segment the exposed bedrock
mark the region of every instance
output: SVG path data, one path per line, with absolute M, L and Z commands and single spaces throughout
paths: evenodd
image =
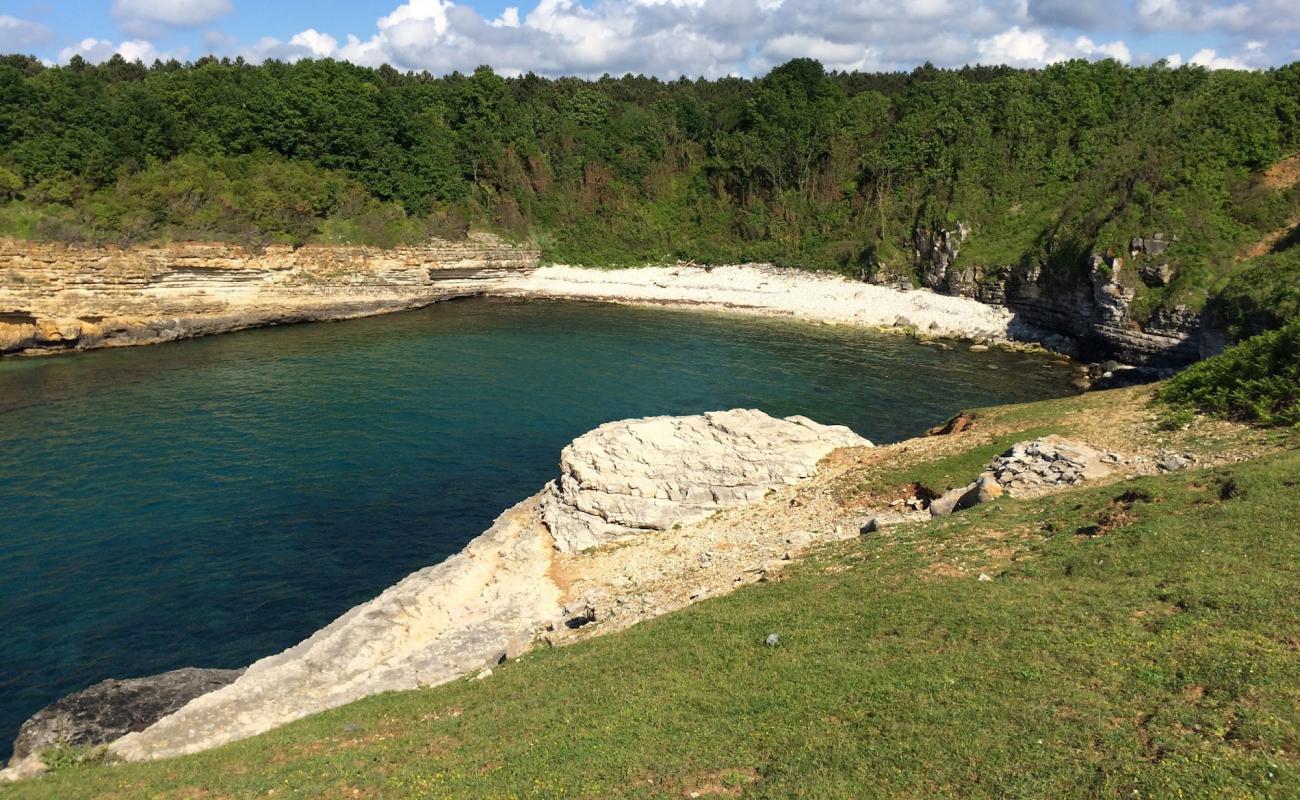
M 1050 347 L 1093 360 L 1114 359 L 1139 366 L 1181 366 L 1222 350 L 1225 338 L 1202 313 L 1180 306 L 1160 309 L 1140 319 L 1133 308 L 1140 284 L 1163 286 L 1171 280 L 1174 270 L 1164 255 L 1169 243 L 1163 234 L 1133 237 L 1128 254 L 1092 255 L 1086 275 L 1064 276 L 1044 270 L 1040 264 L 1000 265 L 958 265 L 961 243 L 972 234 L 959 223 L 954 229 L 918 230 L 915 243 L 916 269 L 925 287 L 1005 307 L 1016 314 L 1016 333 L 1022 338 L 1041 341 Z
M 635 591 L 612 576 L 626 576 L 626 566 L 606 573 L 600 559 L 625 551 L 589 547 L 628 538 L 627 547 L 663 545 L 658 540 L 717 511 L 762 500 L 770 491 L 798 483 L 816 472 L 818 461 L 838 447 L 870 445 L 845 427 L 820 425 L 799 416 L 780 420 L 750 409 L 681 417 L 658 417 L 609 423 L 577 439 L 563 451 L 560 479 L 502 514 L 491 527 L 452 558 L 412 574 L 367 603 L 355 607 L 297 646 L 252 664 L 235 682 L 199 697 L 141 731 L 131 733 L 109 744 L 110 753 L 133 761 L 195 752 L 260 733 L 298 718 L 378 693 L 443 683 L 527 651 L 536 637 L 596 621 L 595 595 L 607 604 Z M 670 581 L 675 567 L 657 555 L 652 559 Z M 587 574 L 581 590 L 573 589 L 564 575 Z
M 561 552 L 572 553 L 647 532 L 662 531 L 703 519 L 719 509 L 759 501 L 775 487 L 797 483 L 815 473 L 818 460 L 836 448 L 871 444 L 844 426 L 823 426 L 804 417 L 773 418 L 759 411 L 739 409 L 686 417 L 655 417 L 614 422 L 600 426 L 566 446 L 561 455 L 561 477 L 547 487 L 542 500 L 543 517 Z
M 270 246 L 258 251 L 222 244 L 182 243 L 140 248 L 86 247 L 0 239 L 0 353 L 35 353 L 161 342 L 252 327 L 312 320 L 343 319 L 423 306 L 439 300 L 488 291 L 506 279 L 536 269 L 538 252 L 512 246 L 488 235 L 476 235 L 463 242 L 434 241 L 424 245 L 387 250 L 354 246 Z

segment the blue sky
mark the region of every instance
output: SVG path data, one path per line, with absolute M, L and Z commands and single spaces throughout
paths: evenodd
M 927 60 L 943 66 L 991 62 L 1033 67 L 1068 58 L 1114 58 L 1134 65 L 1161 59 L 1220 68 L 1260 68 L 1300 60 L 1300 0 L 462 0 L 357 0 L 350 2 L 294 0 L 0 0 L 0 52 L 31 52 L 54 64 L 77 55 L 98 62 L 115 52 L 150 63 L 156 57 L 190 60 L 209 53 L 250 59 L 327 57 L 441 73 L 488 64 L 503 73 L 595 75 L 640 72 L 664 77 L 760 73 L 791 58 L 808 55 L 838 69 L 908 69 Z

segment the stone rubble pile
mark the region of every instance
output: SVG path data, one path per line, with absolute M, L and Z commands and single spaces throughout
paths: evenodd
M 1011 494 L 1022 494 L 1055 487 L 1076 485 L 1086 480 L 1105 477 L 1129 462 L 1117 453 L 1098 450 L 1082 443 L 1069 441 L 1057 436 L 1048 437 L 1017 443 L 1010 450 L 994 459 L 989 467 L 989 471 L 1001 487 Z

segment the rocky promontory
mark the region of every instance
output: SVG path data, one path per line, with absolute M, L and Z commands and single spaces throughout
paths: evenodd
M 490 235 L 476 234 L 461 242 L 435 240 L 422 245 L 389 249 L 342 245 L 271 245 L 259 250 L 226 244 L 189 242 L 146 247 L 81 246 L 0 239 L 0 355 L 46 353 L 161 342 L 260 326 L 312 320 L 336 320 L 413 308 L 453 297 L 483 293 L 509 278 L 532 271 L 538 264 L 538 251 L 510 245 Z
M 777 419 L 755 410 L 734 410 L 687 417 L 658 417 L 612 423 L 579 438 L 565 449 L 560 480 L 503 513 L 489 529 L 448 560 L 414 573 L 369 602 L 357 606 L 297 646 L 252 664 L 235 682 L 197 698 L 143 730 L 127 734 L 109 745 L 110 754 L 133 761 L 194 752 L 251 736 L 290 721 L 376 693 L 435 685 L 478 671 L 525 652 L 542 639 L 554 643 L 599 620 L 609 629 L 660 614 L 691 598 L 666 598 L 628 581 L 629 574 L 642 573 L 644 582 L 681 584 L 699 565 L 698 559 L 666 558 L 660 548 L 684 543 L 675 526 L 702 520 L 718 511 L 758 502 L 815 474 L 819 461 L 838 447 L 870 447 L 870 443 L 842 426 L 823 426 L 802 417 Z M 628 547 L 607 548 L 600 545 L 630 539 Z M 628 566 L 626 558 L 640 554 L 639 566 Z M 755 549 L 747 559 L 770 557 Z

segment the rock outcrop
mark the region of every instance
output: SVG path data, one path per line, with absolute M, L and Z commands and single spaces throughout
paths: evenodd
M 132 761 L 194 752 L 247 737 L 325 709 L 336 707 L 372 694 L 439 684 L 497 662 L 507 653 L 521 652 L 532 629 L 561 615 L 563 594 L 548 575 L 553 550 L 550 536 L 539 523 L 535 497 L 504 512 L 490 529 L 446 561 L 413 573 L 372 600 L 354 608 L 295 647 L 252 664 L 240 678 L 224 688 L 202 696 L 144 730 L 112 742 L 109 752 Z
M 638 542 L 655 552 L 648 557 L 660 582 L 675 583 L 698 580 L 687 573 L 702 568 L 699 558 L 671 560 L 660 552 L 675 525 L 699 521 L 719 510 L 756 502 L 815 473 L 818 461 L 836 448 L 870 444 L 844 427 L 820 425 L 800 416 L 777 420 L 759 411 L 738 410 L 683 417 L 658 417 L 605 424 L 564 449 L 561 479 L 502 514 L 490 529 L 446 561 L 414 573 L 369 602 L 357 606 L 297 646 L 253 664 L 233 683 L 197 698 L 142 731 L 131 733 L 109 744 L 109 753 L 133 761 L 195 752 L 260 733 L 287 722 L 376 693 L 438 684 L 478 671 L 529 650 L 537 636 L 556 637 L 588 631 L 614 605 L 628 613 L 644 595 L 626 581 L 633 570 L 625 563 Z M 618 617 L 618 626 L 656 615 L 673 607 L 666 602 Z M 594 544 L 635 536 L 628 549 L 590 549 Z M 690 593 L 695 600 L 714 591 Z
M 79 748 L 104 745 L 129 733 L 143 730 L 198 697 L 228 685 L 242 674 L 242 670 L 184 668 L 147 677 L 121 680 L 109 679 L 63 698 L 37 712 L 23 724 L 14 743 L 9 769 L 18 774 L 42 768 L 37 762 L 41 751 L 58 746 Z
M 1217 352 L 1224 347 L 1223 337 L 1202 314 L 1180 306 L 1162 308 L 1140 320 L 1133 310 L 1139 284 L 1162 287 L 1171 281 L 1175 272 L 1165 253 L 1172 240 L 1160 233 L 1132 238 L 1128 257 L 1110 253 L 1091 256 L 1085 277 L 1057 274 L 1032 261 L 1015 265 L 957 264 L 961 246 L 973 233 L 959 223 L 952 230 L 919 228 L 915 235 L 915 271 L 926 288 L 1005 307 L 1017 315 L 1013 333 L 1019 338 L 1041 342 L 1049 348 L 1095 360 L 1114 359 L 1140 366 L 1181 366 Z
M 759 501 L 775 487 L 794 484 L 814 474 L 818 460 L 836 448 L 871 444 L 843 426 L 824 426 L 803 417 L 776 419 L 756 410 L 733 410 L 688 417 L 656 417 L 607 423 L 579 438 L 562 450 L 560 479 L 547 487 L 543 501 L 543 516 L 559 550 L 568 554 L 650 531 L 662 531 L 705 518 L 719 509 Z
M 480 293 L 537 267 L 538 252 L 508 245 L 491 236 L 477 235 L 464 242 L 433 241 L 425 245 L 387 250 L 366 247 L 311 245 L 296 248 L 279 244 L 257 251 L 224 244 L 184 243 L 139 248 L 85 247 L 0 239 L 0 355 L 14 353 L 34 354 L 113 346 L 154 343 L 272 324 L 348 318 L 419 307 L 442 299 Z

